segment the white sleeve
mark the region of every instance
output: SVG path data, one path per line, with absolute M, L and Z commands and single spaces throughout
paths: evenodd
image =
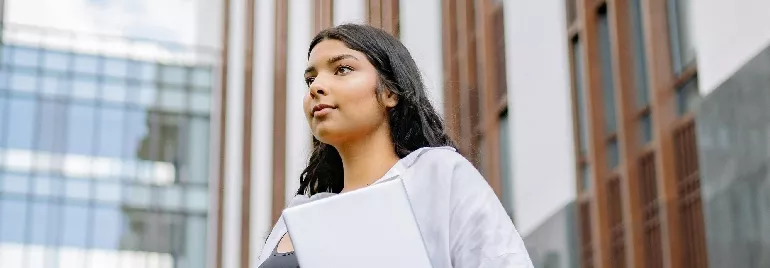
M 458 268 L 496 267 L 529 268 L 533 266 L 523 241 L 493 190 L 471 163 L 463 159 L 454 165 L 451 189 L 450 234 L 451 256 L 453 267 Z

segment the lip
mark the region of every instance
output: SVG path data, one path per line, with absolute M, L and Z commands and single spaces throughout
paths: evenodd
M 334 109 L 336 109 L 336 107 L 331 105 L 325 104 L 319 104 L 315 106 L 314 106 L 312 110 L 312 114 L 314 117 L 323 116 L 327 114 L 333 110 Z

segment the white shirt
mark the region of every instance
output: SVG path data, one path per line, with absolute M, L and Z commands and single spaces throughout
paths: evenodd
M 420 148 L 397 162 L 377 183 L 401 177 L 404 183 L 433 266 L 437 268 L 448 267 L 462 268 L 491 267 L 529 268 L 533 266 L 521 237 L 492 189 L 474 166 L 451 147 Z M 284 221 L 280 217 L 267 239 L 258 260 L 257 267 L 267 258 L 287 231 Z M 289 207 L 310 202 L 334 195 L 333 193 L 319 193 L 309 197 L 297 194 L 290 203 Z

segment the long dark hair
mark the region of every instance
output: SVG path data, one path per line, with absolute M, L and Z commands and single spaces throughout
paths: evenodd
M 394 144 L 396 154 L 401 158 L 422 147 L 451 146 L 455 145 L 447 134 L 442 120 L 429 101 L 420 72 L 413 58 L 405 46 L 393 36 L 382 30 L 368 25 L 350 24 L 343 24 L 320 32 L 313 38 L 308 51 L 308 57 L 315 46 L 325 40 L 337 40 L 343 42 L 349 48 L 363 53 L 376 69 L 378 76 L 376 94 L 379 101 L 384 90 L 388 90 L 397 96 L 398 104 L 388 110 L 388 118 L 391 136 L 391 140 Z M 313 149 L 308 165 L 300 175 L 300 186 L 297 193 L 311 195 L 321 192 L 339 193 L 343 187 L 343 167 L 341 158 L 337 150 L 332 146 L 313 138 Z

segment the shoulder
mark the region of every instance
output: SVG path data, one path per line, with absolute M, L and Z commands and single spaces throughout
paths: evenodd
M 462 192 L 482 190 L 491 190 L 487 182 L 473 164 L 462 155 L 455 149 L 451 147 L 425 147 L 414 152 L 405 158 L 404 164 L 409 171 L 413 174 L 418 174 L 422 177 L 427 177 L 435 181 L 434 183 L 442 184 L 448 182 L 452 191 L 458 191 Z

